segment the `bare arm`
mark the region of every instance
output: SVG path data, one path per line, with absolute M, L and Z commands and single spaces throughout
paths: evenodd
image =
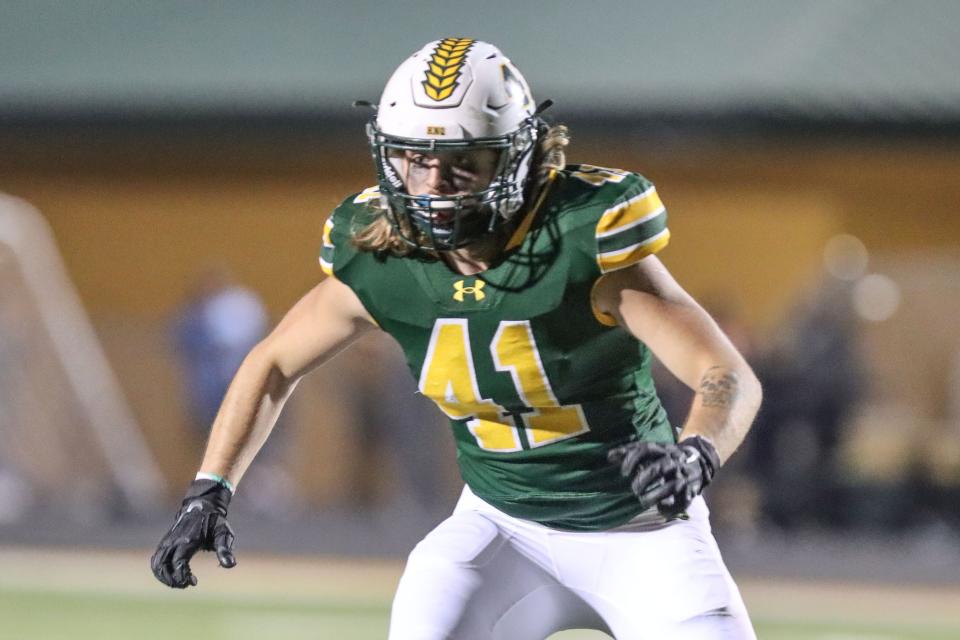
M 712 319 L 674 279 L 657 257 L 649 256 L 632 267 L 603 276 L 595 288 L 594 303 L 597 310 L 610 316 L 648 346 L 670 371 L 697 393 L 680 437 L 699 435 L 710 440 L 716 448 L 722 461 L 726 461 L 744 439 L 759 408 L 762 395 L 760 384 L 749 366 Z
M 200 471 L 223 477 L 236 486 L 271 431 L 286 400 L 301 377 L 333 356 L 374 325 L 356 295 L 347 286 L 333 278 L 328 278 L 315 287 L 296 303 L 271 334 L 251 350 L 241 365 L 228 390 L 213 425 Z

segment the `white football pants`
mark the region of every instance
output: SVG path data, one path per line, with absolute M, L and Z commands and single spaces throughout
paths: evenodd
M 755 639 L 747 612 L 710 532 L 707 505 L 698 497 L 689 511 L 690 519 L 657 526 L 637 520 L 616 529 L 600 532 L 562 532 L 506 515 L 465 490 L 452 516 L 436 527 L 411 552 L 393 603 L 388 640 L 542 640 L 558 630 L 577 628 L 601 630 L 620 640 L 674 640 Z

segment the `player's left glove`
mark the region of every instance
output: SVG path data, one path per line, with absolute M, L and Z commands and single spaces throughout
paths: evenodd
M 694 435 L 675 444 L 664 444 L 636 441 L 608 451 L 608 459 L 611 463 L 618 464 L 622 475 L 629 480 L 631 489 L 638 498 L 643 509 L 656 506 L 659 512 L 668 518 L 677 516 L 684 512 L 710 482 L 720 466 L 719 456 L 714 446 L 707 439 Z
M 235 535 L 226 518 L 228 505 L 232 495 L 230 489 L 215 480 L 199 479 L 191 483 L 173 525 L 161 540 L 151 560 L 151 567 L 156 578 L 169 587 L 181 589 L 198 584 L 190 569 L 189 562 L 195 553 L 200 550 L 215 551 L 220 565 L 225 568 L 231 568 L 237 564 L 232 550 Z

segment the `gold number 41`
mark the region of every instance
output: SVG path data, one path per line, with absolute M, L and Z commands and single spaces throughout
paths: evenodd
M 483 398 L 479 389 L 469 338 L 467 319 L 438 319 L 435 323 L 419 380 L 419 391 L 436 402 L 445 414 L 454 419 L 466 419 L 468 428 L 481 448 L 491 451 L 507 452 L 522 450 L 518 429 L 524 429 L 529 447 L 540 447 L 589 431 L 580 405 L 560 405 L 546 376 L 529 321 L 501 321 L 489 348 L 496 370 L 510 374 L 520 399 L 528 409 L 521 418 L 516 416 L 491 400 Z

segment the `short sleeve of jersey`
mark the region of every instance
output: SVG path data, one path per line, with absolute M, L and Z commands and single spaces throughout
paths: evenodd
M 645 257 L 656 253 L 668 244 L 670 238 L 666 210 L 653 184 L 642 176 L 632 173 L 613 174 L 611 169 L 611 176 L 622 177 L 618 185 L 609 185 L 621 187 L 622 191 L 609 207 L 602 212 L 595 227 L 596 259 L 601 273 L 607 273 L 631 266 Z
M 371 199 L 379 196 L 379 187 L 371 187 L 359 193 L 350 196 L 334 210 L 325 223 L 323 228 L 321 249 L 319 259 L 319 263 L 322 270 L 327 276 L 335 276 L 342 266 L 348 262 L 356 253 L 356 249 L 352 245 L 350 241 L 354 217 L 359 207 L 363 206 Z
M 322 271 L 328 276 L 333 276 L 334 272 L 333 268 L 334 258 L 336 248 L 333 239 L 333 230 L 335 225 L 334 216 L 332 213 L 324 224 L 322 236 L 322 244 L 320 253 L 319 262 Z

